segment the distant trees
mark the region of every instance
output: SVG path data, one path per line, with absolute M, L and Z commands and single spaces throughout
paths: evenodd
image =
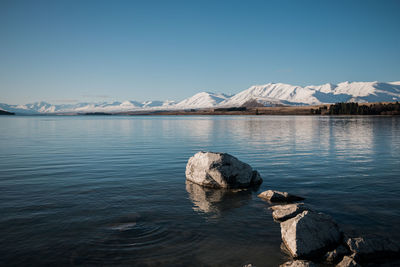
M 311 109 L 311 114 L 320 115 L 326 115 L 327 113 L 327 108 L 328 110 L 327 106 L 321 106 L 323 107 L 319 107 L 318 109 Z
M 215 108 L 214 111 L 219 112 L 234 111 L 245 111 L 248 109 L 245 107 L 231 107 L 227 108 Z
M 335 104 L 330 106 L 329 109 L 328 114 L 331 115 L 354 115 L 358 114 L 358 110 L 359 106 L 358 103 L 337 103 Z
M 319 107 L 318 109 L 310 109 L 311 114 L 318 115 L 400 115 L 400 105 L 399 101 L 394 103 L 385 103 L 367 104 L 363 104 L 359 105 L 358 103 L 338 103 L 330 105 L 329 108 L 326 106 Z
M 388 103 L 366 104 L 360 105 L 357 103 L 338 103 L 330 105 L 329 109 L 327 110 L 326 114 L 331 115 L 400 115 L 400 105 L 399 101 L 394 103 Z M 321 108 L 319 108 L 319 112 L 321 112 Z M 314 113 L 317 114 L 319 113 Z

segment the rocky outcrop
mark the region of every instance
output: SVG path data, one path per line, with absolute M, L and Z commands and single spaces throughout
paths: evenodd
M 289 261 L 284 263 L 279 266 L 281 267 L 317 267 L 318 265 L 310 261 L 302 260 L 296 260 L 294 261 Z
M 365 260 L 382 257 L 386 257 L 397 256 L 400 251 L 400 246 L 393 241 L 387 238 L 372 238 L 359 237 L 355 238 L 349 238 L 346 243 L 350 249 L 354 254 L 354 258 L 357 260 Z
M 311 211 L 304 211 L 293 218 L 283 222 L 280 224 L 281 228 L 281 235 L 283 241 L 291 255 L 295 258 L 308 258 L 319 255 L 326 252 L 327 250 L 338 246 L 341 240 L 342 235 L 337 224 L 333 221 L 331 217 L 325 214 Z
M 294 217 L 300 213 L 306 210 L 308 210 L 304 204 L 302 203 L 295 203 L 297 204 L 277 205 L 269 208 L 273 210 L 272 215 L 275 221 L 281 222 L 285 221 Z
M 340 245 L 335 249 L 326 253 L 324 258 L 326 262 L 335 263 L 340 261 L 343 257 L 343 256 L 351 254 L 348 248 L 342 245 Z
M 304 198 L 298 196 L 292 195 L 286 192 L 282 192 L 273 190 L 268 190 L 259 194 L 258 197 L 265 199 L 271 202 L 292 202 L 297 201 L 304 200 Z
M 336 267 L 358 267 L 360 266 L 353 258 L 348 256 L 344 256 L 342 261 L 337 264 Z
M 275 221 L 280 222 L 282 239 L 281 250 L 292 257 L 292 261 L 285 262 L 281 267 L 298 266 L 318 266 L 318 262 L 323 266 L 332 266 L 336 263 L 338 267 L 362 266 L 358 264 L 369 266 L 381 266 L 383 264 L 389 264 L 383 266 L 400 266 L 400 245 L 389 239 L 385 238 L 367 238 L 362 237 L 354 238 L 344 238 L 345 234 L 341 232 L 338 226 L 331 217 L 325 214 L 316 212 L 312 210 L 302 203 L 287 203 L 295 201 L 302 200 L 305 198 L 292 195 L 286 192 L 267 190 L 257 196 L 270 202 L 279 202 L 279 204 L 268 208 L 272 211 L 272 215 Z
M 186 167 L 186 178 L 187 180 L 202 186 L 214 188 L 245 188 L 254 185 L 258 185 L 262 183 L 261 175 L 249 165 L 239 160 L 235 157 L 226 153 L 203 152 L 199 152 L 192 156 L 189 160 Z

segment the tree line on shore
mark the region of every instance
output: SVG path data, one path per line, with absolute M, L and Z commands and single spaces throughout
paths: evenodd
M 364 104 L 359 105 L 358 103 L 339 103 L 333 104 L 329 106 L 323 106 L 316 109 L 311 109 L 311 113 L 317 115 L 321 114 L 322 115 L 400 115 L 400 105 L 399 101 L 394 103 L 380 103 L 372 104 L 368 105 Z

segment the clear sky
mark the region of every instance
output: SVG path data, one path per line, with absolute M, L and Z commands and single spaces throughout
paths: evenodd
M 174 1 L 60 0 L 40 1 L 0 0 L 0 103 L 17 104 L 43 100 L 52 103 L 124 100 L 180 100 L 201 91 L 236 93 L 256 84 L 280 82 L 298 85 L 333 83 L 345 81 L 389 81 L 400 80 L 400 1 L 305 1 L 250 1 L 206 1 L 200 0 Z

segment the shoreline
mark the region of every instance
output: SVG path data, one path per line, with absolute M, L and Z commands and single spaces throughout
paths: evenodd
M 202 116 L 268 116 L 272 115 L 303 116 L 386 116 L 393 116 L 400 115 L 400 102 L 377 102 L 375 103 L 345 103 L 327 104 L 308 106 L 280 106 L 266 107 L 262 106 L 258 107 L 240 107 L 218 108 L 203 108 L 193 109 L 171 110 L 146 110 L 115 112 L 105 112 L 101 111 L 91 112 L 75 112 L 55 113 L 23 114 L 13 113 L 7 112 L 7 115 L 26 116 L 117 116 Z

